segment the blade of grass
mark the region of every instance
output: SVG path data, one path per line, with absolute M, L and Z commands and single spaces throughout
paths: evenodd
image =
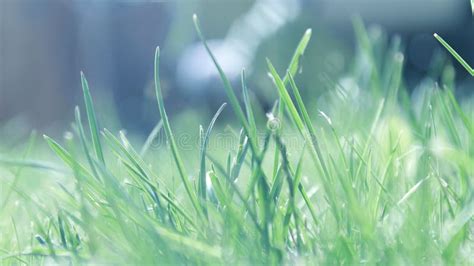
M 82 144 L 83 151 L 85 154 L 88 161 L 93 174 L 95 178 L 99 180 L 99 176 L 96 169 L 95 168 L 90 155 L 88 146 L 87 145 L 85 133 L 82 124 L 79 107 L 77 106 L 76 105 L 75 112 L 75 116 L 77 129 L 81 144 Z
M 83 94 L 86 110 L 92 141 L 93 147 L 95 151 L 98 160 L 104 164 L 105 162 L 102 147 L 100 141 L 98 128 L 99 128 L 95 113 L 92 99 L 88 83 L 83 72 L 81 70 L 81 82 L 83 90 Z
M 231 180 L 236 180 L 239 176 L 240 172 L 245 161 L 245 159 L 248 149 L 249 146 L 247 137 L 242 130 L 239 139 L 239 146 L 237 154 L 235 158 L 234 165 L 233 163 L 231 174 Z
M 468 72 L 471 76 L 474 76 L 474 69 L 457 53 L 442 37 L 435 33 L 434 32 L 434 36 L 448 51 Z
M 182 182 L 194 208 L 199 215 L 202 215 L 202 210 L 192 187 L 189 180 L 186 172 L 174 138 L 165 108 L 162 93 L 159 74 L 159 68 L 160 50 L 158 46 L 155 53 L 154 68 L 155 90 L 159 109 L 160 115 L 163 121 L 165 132 L 168 139 L 169 143 L 175 163 L 178 169 L 179 174 Z
M 304 135 L 304 126 L 303 122 L 296 109 L 295 105 L 294 105 L 292 100 L 286 89 L 284 84 L 280 77 L 278 75 L 275 69 L 269 59 L 267 57 L 267 65 L 271 75 L 272 75 L 275 84 L 278 90 L 280 97 L 285 104 L 288 109 L 289 112 L 292 119 L 300 133 Z
M 217 119 L 224 109 L 227 103 L 223 103 L 215 114 L 210 123 L 203 138 L 201 143 L 200 154 L 200 162 L 199 181 L 198 179 L 199 185 L 199 195 L 201 198 L 201 204 L 205 215 L 207 216 L 207 192 L 206 169 L 206 151 L 211 133 L 215 123 Z
M 55 141 L 49 137 L 45 135 L 44 134 L 44 138 L 50 147 L 56 154 L 59 158 L 60 158 L 71 168 L 73 168 L 77 166 L 79 171 L 86 176 L 91 176 L 91 174 L 86 170 L 84 166 L 80 165 L 71 155 L 71 154 Z
M 26 160 L 9 159 L 1 157 L 0 158 L 0 164 L 12 166 L 23 167 L 48 171 L 51 171 L 59 173 L 64 173 L 62 174 L 69 172 L 65 169 L 61 168 L 60 167 L 49 163 L 50 162 L 36 160 L 32 160 L 24 159 Z
M 250 100 L 250 98 L 247 87 L 246 82 L 245 70 L 243 69 L 241 73 L 241 82 L 243 98 L 245 108 L 247 116 L 247 118 L 249 122 L 249 125 L 251 132 L 249 133 L 253 135 L 251 137 L 257 141 L 258 141 L 257 134 L 257 128 L 253 111 Z
M 413 187 L 409 189 L 397 203 L 399 206 L 403 203 L 413 194 L 417 191 L 420 186 L 428 180 L 431 176 L 427 176 L 416 183 Z
M 308 28 L 303 35 L 303 36 L 298 44 L 290 61 L 290 63 L 287 70 L 287 74 L 284 76 L 283 81 L 285 85 L 288 83 L 289 79 L 289 75 L 294 76 L 292 77 L 296 76 L 298 68 L 300 65 L 300 61 L 311 39 L 312 31 L 312 29 Z
M 256 140 L 250 137 L 253 137 L 249 134 L 252 132 L 250 128 L 249 124 L 245 117 L 244 111 L 242 109 L 240 105 L 237 97 L 235 93 L 229 80 L 222 69 L 214 55 L 210 49 L 202 33 L 200 28 L 200 24 L 198 18 L 195 13 L 193 16 L 194 25 L 200 39 L 218 71 L 221 79 L 224 84 L 224 88 L 228 97 L 229 97 L 230 103 L 240 122 L 249 136 L 250 141 L 254 151 L 258 151 L 257 147 Z
M 140 151 L 140 156 L 144 156 L 150 148 L 153 142 L 156 138 L 160 132 L 163 127 L 163 121 L 161 118 L 157 125 L 153 128 L 142 147 Z

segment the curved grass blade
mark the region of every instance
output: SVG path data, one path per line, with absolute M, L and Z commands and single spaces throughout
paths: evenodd
M 255 154 L 257 155 L 258 147 L 255 139 L 253 139 L 250 133 L 252 132 L 243 110 L 239 103 L 239 101 L 235 93 L 229 80 L 222 69 L 214 55 L 210 49 L 205 38 L 200 28 L 200 24 L 198 18 L 195 13 L 193 16 L 194 25 L 199 37 L 205 48 L 210 57 L 218 71 L 221 79 L 223 83 L 227 96 L 229 97 L 230 103 L 232 107 L 244 129 L 249 137 L 250 144 Z
M 218 117 L 224 109 L 227 103 L 223 103 L 218 110 L 212 119 L 201 142 L 200 155 L 200 160 L 199 183 L 199 195 L 201 198 L 201 204 L 205 215 L 207 215 L 207 210 L 206 203 L 207 197 L 206 164 L 206 151 L 208 144 L 211 132 Z
M 158 46 L 155 53 L 154 70 L 155 90 L 159 109 L 160 115 L 163 121 L 165 132 L 168 139 L 174 160 L 178 169 L 179 174 L 184 186 L 193 206 L 196 210 L 198 214 L 202 214 L 202 210 L 200 206 L 196 196 L 188 179 L 188 176 L 186 172 L 174 138 L 165 108 L 162 93 L 159 75 L 159 66 L 160 50 Z
M 140 156 L 144 156 L 150 148 L 153 142 L 156 138 L 160 132 L 163 127 L 163 121 L 161 118 L 157 125 L 153 128 L 142 147 L 140 151 Z
M 244 164 L 249 145 L 247 140 L 248 140 L 247 136 L 244 133 L 242 129 L 239 139 L 239 146 L 236 157 L 235 158 L 231 173 L 231 180 L 236 180 L 239 176 L 243 164 Z
M 200 24 L 198 18 L 195 13 L 193 16 L 194 25 L 200 39 L 218 71 L 221 79 L 224 84 L 224 88 L 228 97 L 229 97 L 230 103 L 249 138 L 250 145 L 259 165 L 261 164 L 261 157 L 258 151 L 258 147 L 256 139 L 253 139 L 251 135 L 251 130 L 248 122 L 245 117 L 245 115 L 234 92 L 230 82 L 219 64 L 216 59 L 209 47 L 206 40 L 203 35 L 200 28 Z M 263 173 L 262 169 L 261 171 L 262 175 Z

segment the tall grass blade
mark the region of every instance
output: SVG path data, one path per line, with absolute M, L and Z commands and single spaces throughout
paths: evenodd
M 246 133 L 249 137 L 249 141 L 252 149 L 255 155 L 259 157 L 258 147 L 256 139 L 252 138 L 251 132 L 252 131 L 246 118 L 243 110 L 241 106 L 229 80 L 222 69 L 214 55 L 210 49 L 205 38 L 200 28 L 200 24 L 198 18 L 196 14 L 194 14 L 193 17 L 195 28 L 200 39 L 218 71 L 231 105 L 233 109 L 244 129 Z
M 81 82 L 83 90 L 83 94 L 86 110 L 92 141 L 93 147 L 95 151 L 97 158 L 100 162 L 105 163 L 103 152 L 99 136 L 100 136 L 98 127 L 99 128 L 95 113 L 92 99 L 88 83 L 83 72 L 81 70 Z
M 193 206 L 199 215 L 202 215 L 202 210 L 198 201 L 195 193 L 191 185 L 186 172 L 174 138 L 168 118 L 167 114 L 165 110 L 161 87 L 159 73 L 159 68 L 160 50 L 157 46 L 155 54 L 154 67 L 155 91 L 157 99 L 160 115 L 163 122 L 166 135 L 169 142 L 170 148 L 182 182 L 189 197 Z
M 312 29 L 308 28 L 305 32 L 303 36 L 298 44 L 290 61 L 290 63 L 287 70 L 287 74 L 284 76 L 283 81 L 285 85 L 286 85 L 289 80 L 289 75 L 296 76 L 298 69 L 301 65 L 301 59 L 308 45 L 311 38 L 312 33 Z
M 59 158 L 63 160 L 69 167 L 74 169 L 77 166 L 81 174 L 85 174 L 86 176 L 90 176 L 90 175 L 84 166 L 80 165 L 72 156 L 70 153 L 59 144 L 48 136 L 44 135 L 44 138 L 50 147 L 56 154 Z
M 220 107 L 212 119 L 207 129 L 205 134 L 202 139 L 200 150 L 200 162 L 199 181 L 198 179 L 199 185 L 199 194 L 201 198 L 201 205 L 206 216 L 207 214 L 207 192 L 206 169 L 206 151 L 209 141 L 210 136 L 215 123 L 217 119 L 224 109 L 227 103 L 223 103 Z
M 435 33 L 434 36 L 448 51 L 468 72 L 471 76 L 474 76 L 474 69 L 457 53 L 442 37 Z

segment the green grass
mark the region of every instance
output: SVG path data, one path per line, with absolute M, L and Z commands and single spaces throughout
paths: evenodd
M 307 102 L 305 96 L 311 88 L 299 88 L 297 76 L 304 50 L 311 49 L 311 29 L 305 32 L 292 57 L 285 73 L 279 73 L 268 58 L 267 63 L 270 79 L 274 82 L 275 104 L 271 115 L 260 112 L 242 71 L 241 88 L 234 88 L 208 47 L 196 16 L 194 20 L 197 32 L 218 70 L 231 107 L 241 128 L 235 129 L 235 148 L 211 147 L 210 143 L 220 135 L 212 133 L 226 125 L 218 119 L 225 106 L 218 109 L 207 128 L 184 128 L 189 132 L 199 132 L 199 147 L 193 151 L 183 150 L 166 112 L 160 84 L 159 68 L 160 50 L 155 53 L 155 90 L 161 119 L 143 145 L 136 148 L 124 132 L 112 133 L 106 129 L 100 130 L 88 83 L 81 73 L 86 112 L 85 122 L 78 107 L 75 111 L 75 122 L 63 140 L 44 139 L 52 151 L 30 154 L 35 148 L 35 133 L 21 150 L 18 158 L 1 156 L 0 264 L 224 264 L 473 264 L 474 166 L 474 111 L 472 99 L 456 100 L 452 82 L 426 82 L 412 95 L 403 83 L 403 57 L 396 39 L 390 44 L 374 43 L 361 21 L 354 22 L 359 42 L 358 53 L 346 78 L 334 82 L 334 86 L 321 97 L 322 107 Z M 162 129 L 168 143 L 157 151 L 150 148 Z M 21 185 L 39 178 L 52 181 L 35 190 Z
M 467 71 L 471 76 L 474 76 L 474 69 L 457 53 L 455 49 L 450 46 L 442 37 L 435 33 L 434 36 L 446 49 L 449 53 L 453 55 L 453 56 Z
M 443 38 L 436 33 L 435 32 L 434 36 L 446 49 L 467 71 L 471 76 L 474 76 L 474 69 L 457 53 L 455 49 L 450 46 Z M 471 5 L 473 16 L 474 14 L 474 0 L 471 0 Z

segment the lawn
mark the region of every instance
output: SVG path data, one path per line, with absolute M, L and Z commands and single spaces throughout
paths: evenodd
M 305 31 L 287 66 L 275 66 L 267 59 L 267 71 L 276 91 L 273 109 L 262 111 L 242 71 L 241 87 L 229 81 L 208 47 L 197 17 L 194 16 L 196 31 L 219 72 L 228 101 L 217 110 L 214 117 L 201 119 L 202 127 L 184 129 L 197 139 L 195 149 L 186 149 L 179 134 L 173 132 L 175 121 L 168 117 L 160 83 L 160 49 L 156 48 L 154 84 L 160 121 L 145 141 L 130 140 L 125 131 L 113 132 L 98 126 L 107 126 L 107 120 L 99 121 L 93 99 L 94 89 L 81 72 L 85 110 L 75 109 L 75 121 L 63 138 L 40 137 L 35 132 L 9 155 L 0 156 L 0 264 L 205 264 L 296 264 L 300 265 L 339 264 L 474 264 L 474 186 L 474 99 L 456 97 L 455 71 L 451 65 L 445 65 L 436 80 L 427 79 L 415 89 L 405 86 L 403 74 L 404 56 L 398 39 L 394 39 L 382 50 L 383 44 L 373 42 L 360 19 L 354 22 L 358 43 L 357 54 L 349 71 L 338 80 L 328 80 L 332 88 L 315 103 L 308 104 L 301 95 L 298 80 L 300 61 L 313 42 L 310 29 Z M 233 112 L 233 121 L 220 121 L 222 111 Z M 160 135 L 166 138 L 162 145 L 155 145 Z

